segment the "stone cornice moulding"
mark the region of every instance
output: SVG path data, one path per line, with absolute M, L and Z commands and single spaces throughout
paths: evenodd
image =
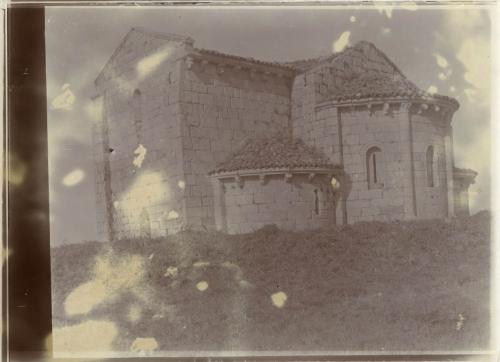
M 329 178 L 342 174 L 342 169 L 338 166 L 334 168 L 308 167 L 300 168 L 284 168 L 262 169 L 257 169 L 241 170 L 222 172 L 210 174 L 209 177 L 220 180 L 227 179 L 235 179 L 238 183 L 242 178 L 253 177 L 259 177 L 260 183 L 265 183 L 265 178 L 268 176 L 279 175 L 291 175 L 292 177 L 296 175 L 306 175 L 311 182 L 312 180 L 310 176 L 314 174 L 314 178 L 327 175 Z M 287 177 L 289 180 L 290 176 Z
M 284 68 L 278 65 L 264 64 L 253 62 L 250 60 L 246 60 L 232 59 L 223 55 L 207 54 L 205 53 L 201 54 L 194 51 L 187 55 L 186 59 L 190 58 L 193 62 L 199 63 L 203 66 L 210 64 L 214 64 L 217 69 L 221 67 L 233 68 L 239 71 L 243 70 L 250 71 L 251 75 L 255 77 L 258 73 L 265 77 L 270 77 L 275 76 L 279 78 L 287 77 L 294 78 L 296 72 L 291 69 Z
M 426 97 L 412 98 L 400 96 L 402 97 L 392 97 L 370 98 L 346 100 L 339 101 L 333 100 L 326 101 L 319 103 L 315 106 L 315 110 L 318 111 L 330 108 L 342 108 L 350 110 L 357 106 L 366 106 L 367 110 L 371 111 L 374 106 L 381 106 L 385 111 L 389 110 L 390 105 L 396 104 L 402 106 L 404 111 L 408 111 L 416 114 L 420 114 L 424 111 L 429 111 L 443 114 L 447 118 L 451 119 L 451 115 L 459 108 L 458 102 L 456 103 L 450 100 Z

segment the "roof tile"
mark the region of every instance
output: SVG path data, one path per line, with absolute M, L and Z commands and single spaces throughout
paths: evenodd
M 279 134 L 268 138 L 247 140 L 242 147 L 227 160 L 217 166 L 211 174 L 241 170 L 283 168 L 300 168 L 305 167 L 334 168 L 325 155 L 313 148 L 304 144 L 303 140 L 297 139 L 290 139 L 283 135 Z

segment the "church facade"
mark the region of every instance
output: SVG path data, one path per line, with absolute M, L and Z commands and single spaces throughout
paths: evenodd
M 191 38 L 134 28 L 126 36 L 96 79 L 97 94 L 94 99 L 100 110 L 100 119 L 93 126 L 99 233 L 106 239 L 164 236 L 187 228 L 217 230 L 229 233 L 247 233 L 271 223 L 288 230 L 304 230 L 372 220 L 386 221 L 450 217 L 468 214 L 468 189 L 476 175 L 475 171 L 455 168 L 453 157 L 452 118 L 459 105 L 455 99 L 422 91 L 406 78 L 392 61 L 371 43 L 361 42 L 338 53 L 318 58 L 292 62 L 267 62 L 196 48 Z

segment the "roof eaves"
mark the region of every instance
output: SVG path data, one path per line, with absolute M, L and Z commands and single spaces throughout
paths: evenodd
M 204 49 L 200 48 L 196 48 L 193 50 L 201 55 L 208 55 L 223 58 L 227 58 L 236 61 L 240 61 L 265 66 L 278 68 L 283 69 L 289 71 L 296 71 L 293 67 L 288 66 L 281 63 L 264 61 L 252 58 L 253 57 L 246 57 L 240 56 L 224 53 L 214 50 Z

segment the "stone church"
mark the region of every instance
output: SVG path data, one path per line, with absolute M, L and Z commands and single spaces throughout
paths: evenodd
M 97 92 L 93 100 L 100 110 L 100 118 L 93 126 L 99 233 L 105 238 L 159 237 L 185 229 L 218 230 L 229 233 L 247 233 L 271 223 L 288 230 L 303 230 L 371 220 L 386 221 L 450 217 L 469 214 L 468 189 L 477 174 L 473 170 L 455 168 L 453 157 L 452 116 L 460 106 L 454 98 L 422 91 L 406 78 L 394 63 L 371 43 L 362 41 L 340 52 L 312 59 L 286 62 L 268 62 L 197 48 L 191 38 L 134 28 L 124 38 L 95 81 Z

